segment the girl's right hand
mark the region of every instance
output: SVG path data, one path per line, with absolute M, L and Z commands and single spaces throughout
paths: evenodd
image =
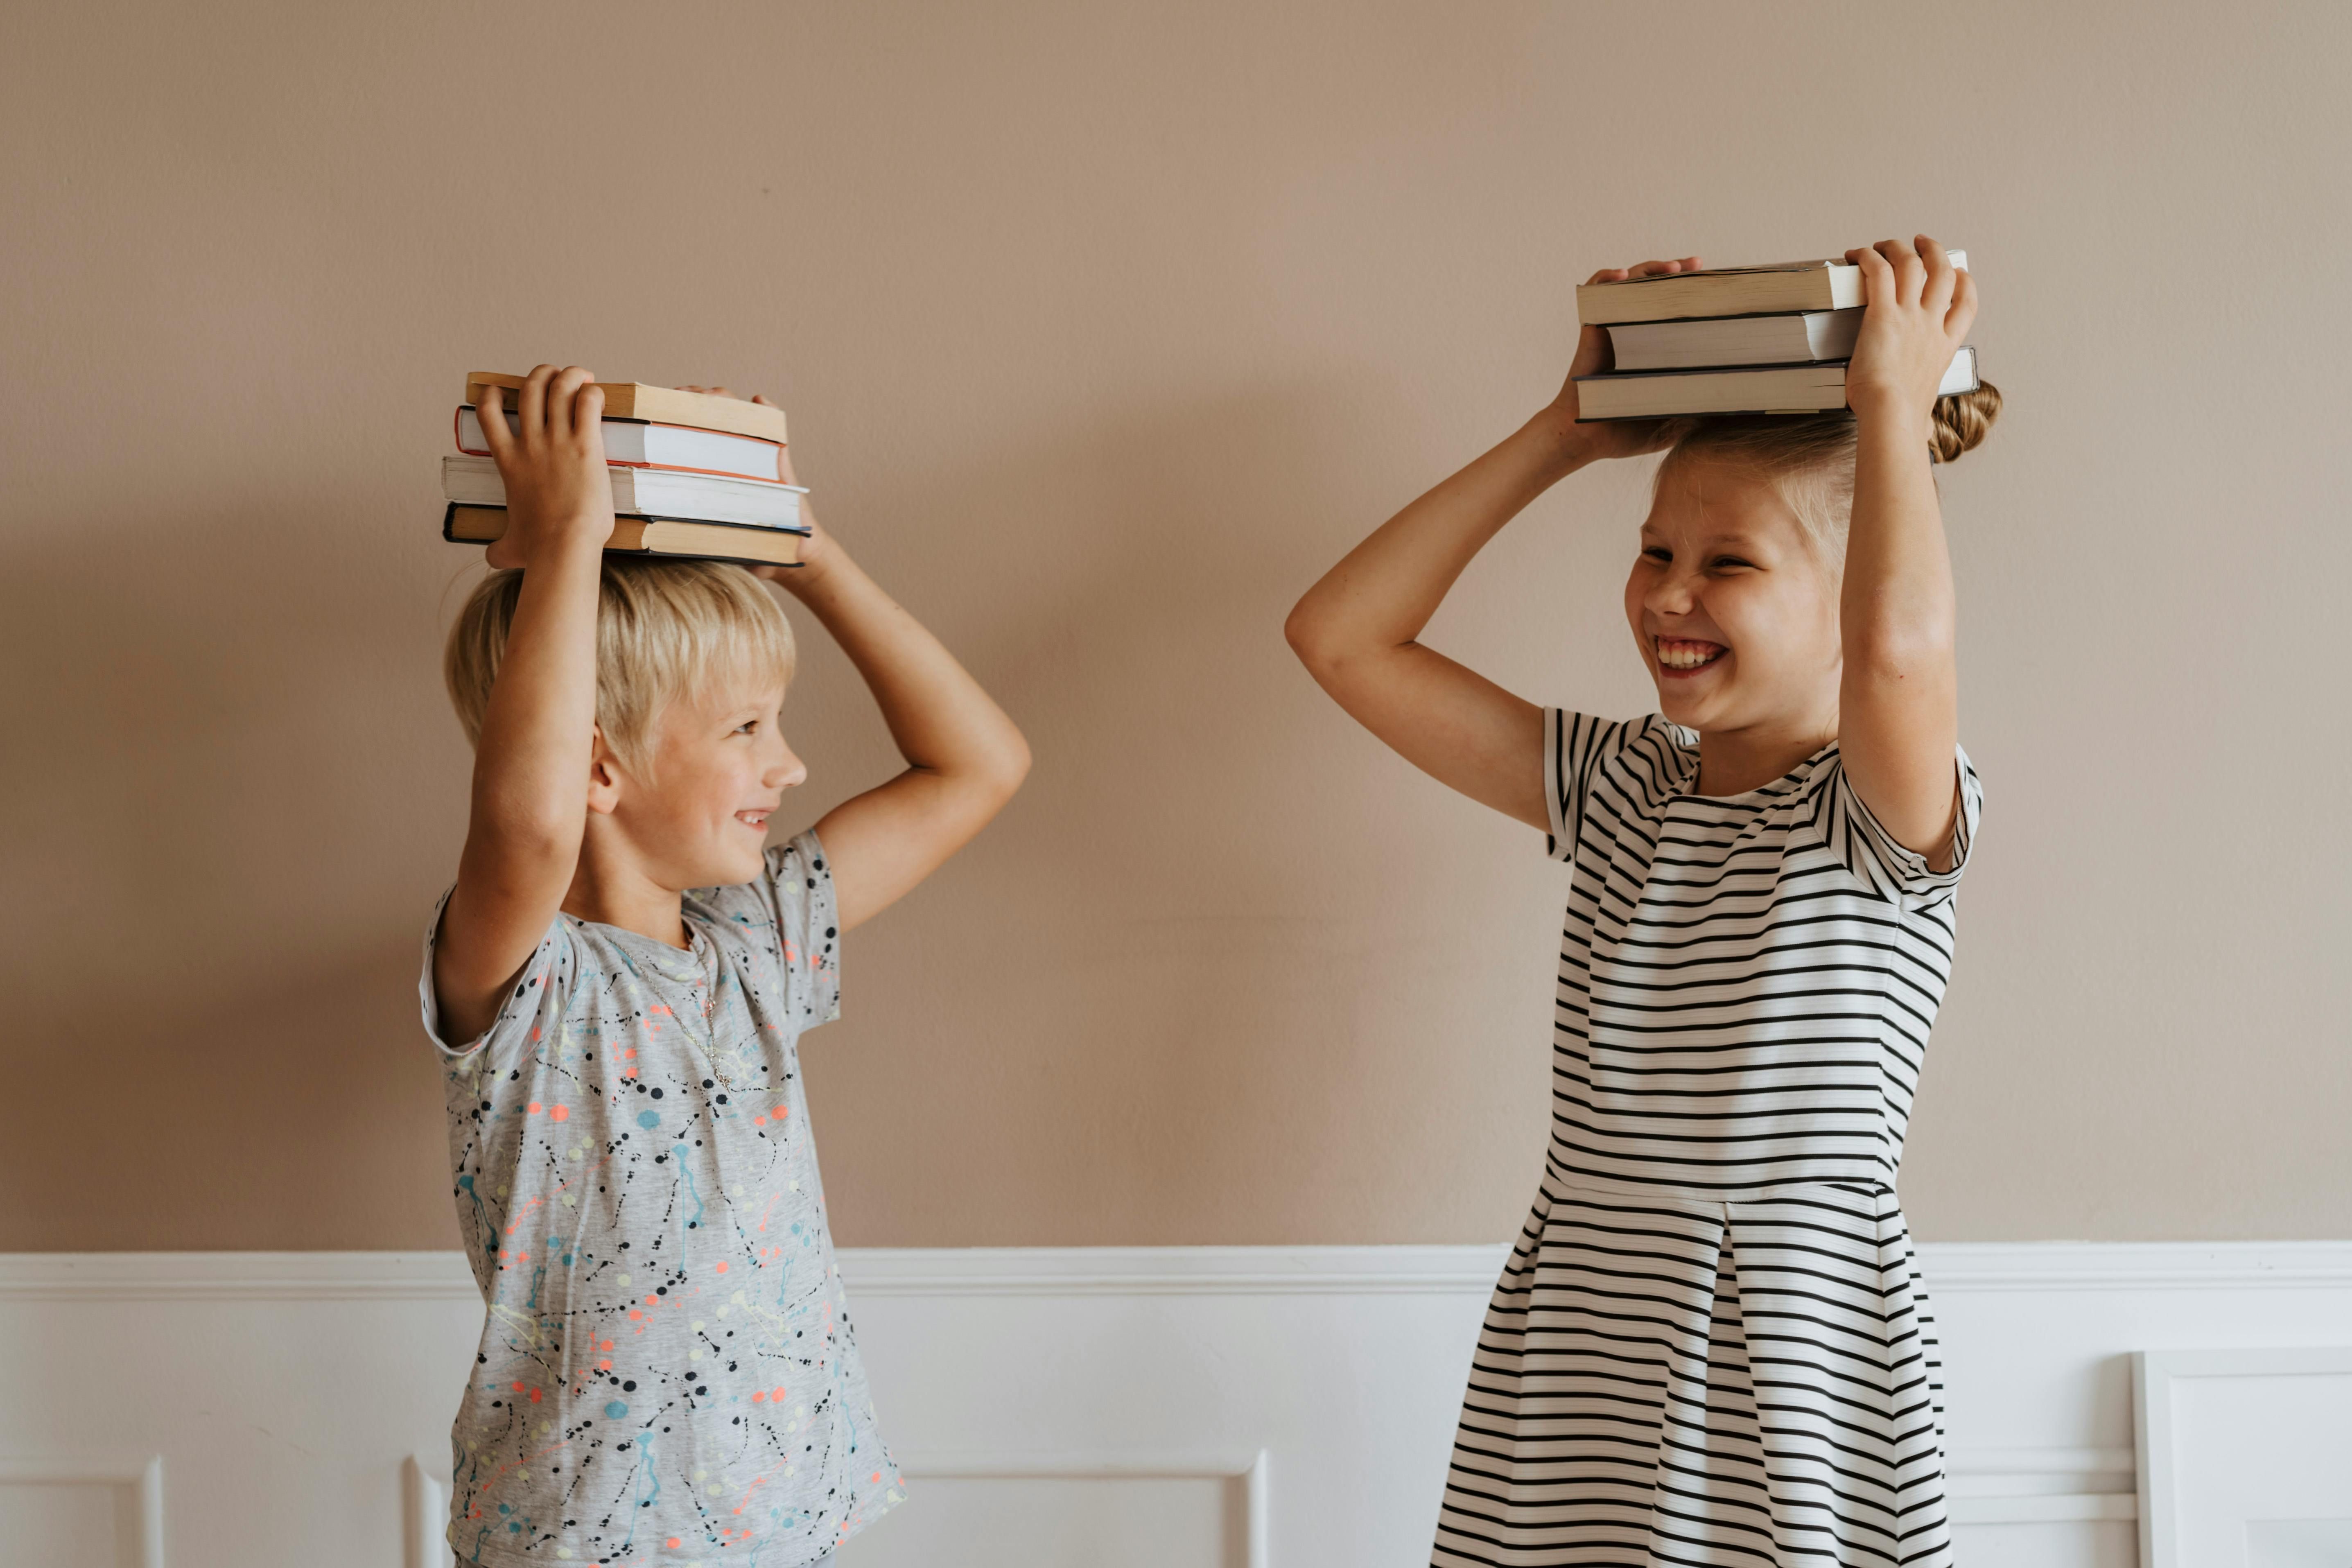
M 1673 420 L 1611 421 L 1580 425 L 1576 378 L 1607 372 L 1613 368 L 1613 351 L 1606 328 L 1587 324 L 1580 328 L 1578 348 L 1560 394 L 1545 411 L 1561 445 L 1580 462 L 1635 456 L 1660 449 L 1670 441 Z M 1677 259 L 1646 261 L 1630 268 L 1605 268 L 1594 274 L 1589 283 L 1617 282 L 1637 278 L 1661 277 L 1701 269 L 1700 258 L 1695 256 Z

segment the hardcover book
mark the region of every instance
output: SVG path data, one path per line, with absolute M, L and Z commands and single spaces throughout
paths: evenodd
M 638 515 L 616 515 L 614 531 L 605 547 L 607 552 L 730 562 L 748 565 L 799 566 L 799 549 L 806 530 L 733 525 Z M 454 542 L 486 545 L 504 536 L 508 515 L 505 508 L 453 503 L 445 510 L 444 538 Z
M 1862 269 L 1837 258 L 1752 267 L 1716 269 L 1578 286 L 1577 301 L 1580 322 L 1594 325 L 1754 314 L 1832 310 L 1864 306 L 1865 300 Z M 1967 268 L 1966 251 L 1948 252 L 1955 268 Z
M 596 383 L 605 395 L 604 416 L 752 437 L 782 444 L 787 440 L 785 416 L 781 409 L 730 397 L 630 383 Z M 504 405 L 510 409 L 516 405 L 512 392 L 522 385 L 526 377 L 498 373 L 468 373 L 463 403 L 479 407 L 486 400 L 486 388 L 493 386 L 509 389 Z
M 1608 374 L 1576 379 L 1580 422 L 1729 414 L 1812 414 L 1846 407 L 1846 361 L 1827 363 Z M 1957 353 L 1938 388 L 1938 396 L 1970 391 L 1979 386 L 1974 348 L 1963 347 Z

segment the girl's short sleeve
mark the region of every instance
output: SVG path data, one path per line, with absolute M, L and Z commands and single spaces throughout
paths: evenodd
M 426 1035 L 443 1059 L 453 1064 L 478 1056 L 486 1063 L 499 1063 L 512 1056 L 518 1044 L 536 1039 L 544 1018 L 549 1026 L 559 1025 L 572 983 L 574 961 L 572 939 L 563 916 L 559 913 L 507 994 L 491 1026 L 474 1040 L 454 1043 L 443 1039 L 434 978 L 435 951 L 449 893 L 444 893 L 425 936 L 419 994 L 422 1019 Z
M 1825 763 L 1820 785 L 1821 818 L 1826 846 L 1869 890 L 1907 910 L 1920 910 L 1946 901 L 1952 896 L 1965 869 L 1979 820 L 1982 802 L 1982 785 L 1964 750 L 1955 749 L 1959 806 L 1953 839 L 1953 863 L 1948 870 L 1932 870 L 1927 857 L 1896 841 L 1854 790 L 1844 773 L 1842 756 L 1832 754 Z
M 830 860 L 812 829 L 767 852 L 768 876 L 783 941 L 783 953 L 793 1003 L 803 1030 L 830 1022 L 839 1017 L 839 926 Z
M 1544 782 L 1548 818 L 1547 856 L 1559 861 L 1572 862 L 1592 778 L 1601 763 L 1623 746 L 1630 724 L 1550 708 L 1545 713 Z

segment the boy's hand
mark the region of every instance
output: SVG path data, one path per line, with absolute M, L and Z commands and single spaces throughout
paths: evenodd
M 1910 244 L 1892 239 L 1846 252 L 1846 259 L 1863 268 L 1867 301 L 1863 326 L 1847 370 L 1847 401 L 1859 417 L 1895 416 L 1926 420 L 1937 395 L 1937 389 L 1977 313 L 1977 293 L 1970 275 L 1953 267 L 1942 245 L 1922 234 Z
M 491 387 L 489 403 L 479 409 L 481 429 L 504 483 L 509 517 L 505 534 L 489 546 L 485 558 L 491 567 L 530 567 L 555 550 L 572 547 L 601 551 L 613 531 L 614 521 L 601 429 L 604 395 L 588 370 L 575 365 L 560 370 L 543 363 L 534 368 L 518 393 L 516 410 L 520 432 L 510 431 L 504 412 L 504 390 Z
M 832 553 L 830 540 L 818 523 L 806 496 L 801 497 L 801 519 L 811 531 L 802 542 L 799 553 L 800 565 L 788 567 L 761 566 L 748 568 L 754 574 L 796 592 L 810 586 L 823 574 Z M 787 443 L 781 456 L 781 476 L 783 483 L 799 484 L 793 466 L 791 447 Z M 723 386 L 685 385 L 680 390 L 721 396 L 737 396 Z M 776 406 L 762 395 L 755 395 L 748 401 L 764 406 Z
M 1613 421 L 1580 425 L 1576 377 L 1602 374 L 1613 369 L 1613 349 L 1605 327 L 1583 325 L 1567 382 L 1546 412 L 1554 426 L 1557 439 L 1580 461 L 1633 456 L 1659 449 L 1672 440 L 1673 420 Z M 1605 268 L 1593 274 L 1588 283 L 1619 282 L 1636 278 L 1660 277 L 1700 269 L 1700 258 L 1695 256 L 1678 259 L 1647 261 L 1632 268 Z

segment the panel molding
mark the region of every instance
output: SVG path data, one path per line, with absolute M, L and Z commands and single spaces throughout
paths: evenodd
M 2178 1384 L 2189 1379 L 2216 1377 L 2264 1377 L 2352 1374 L 2352 1345 L 2248 1349 L 2147 1351 L 2134 1352 L 2135 1417 L 2137 1439 L 2140 1545 L 2142 1568 L 2192 1568 L 2183 1558 L 2179 1511 L 2181 1480 L 2178 1467 Z
M 899 1469 L 910 1479 L 1162 1479 L 1241 1480 L 1244 1489 L 1245 1568 L 1270 1568 L 1271 1455 L 1262 1447 L 1253 1452 L 1133 1454 L 1110 1452 L 1034 1454 L 913 1450 L 898 1452 Z
M 1491 1289 L 1508 1249 L 1504 1244 L 1413 1246 L 975 1248 L 843 1248 L 839 1263 L 853 1292 L 870 1298 L 1090 1295 L 1444 1294 Z M 477 1299 L 477 1288 L 461 1252 L 334 1252 L 0 1253 L 0 1300 L 461 1300 Z M 2352 1241 L 1925 1243 L 1918 1247 L 1929 1292 L 2352 1288 Z
M 163 1568 L 164 1518 L 163 1456 L 51 1454 L 0 1455 L 0 1485 L 106 1485 L 134 1488 L 139 1531 L 134 1546 L 136 1568 Z
M 2135 1450 L 2128 1448 L 2050 1447 L 1960 1449 L 1949 1456 L 1948 1468 L 1950 1517 L 1955 1524 L 1999 1524 L 2112 1521 L 2130 1521 L 2137 1517 Z

